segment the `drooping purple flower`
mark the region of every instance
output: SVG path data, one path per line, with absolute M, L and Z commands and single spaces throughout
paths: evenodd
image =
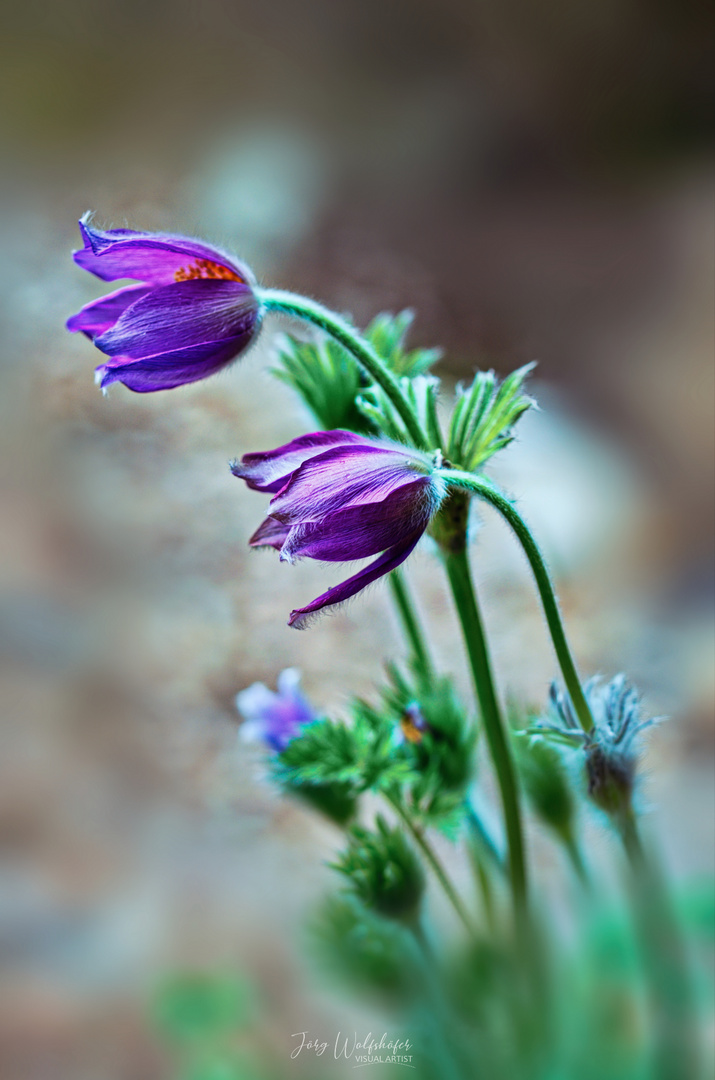
M 328 590 L 307 606 L 293 611 L 288 625 L 301 629 L 312 614 L 343 602 L 401 564 L 415 548 L 444 496 L 444 482 L 434 474 L 431 455 L 396 444 L 369 439 L 351 432 L 338 430 L 308 434 L 270 452 L 249 454 L 231 465 L 232 472 L 255 490 L 273 494 L 269 515 L 249 541 L 252 547 L 271 546 L 279 551 L 281 560 L 291 562 L 303 556 L 329 562 L 347 562 L 379 554 L 379 558 L 342 583 Z
M 119 229 L 104 231 L 92 227 L 86 214 L 79 224 L 85 247 L 74 253 L 75 263 L 106 281 L 127 278 L 139 280 L 142 284 L 124 287 L 89 304 L 67 321 L 68 330 L 84 332 L 109 359 L 96 369 L 96 379 L 102 390 L 117 380 L 137 393 L 167 389 L 202 379 L 223 368 L 249 346 L 260 326 L 261 310 L 253 288 L 255 282 L 251 270 L 215 247 L 184 236 Z
M 299 688 L 300 674 L 296 669 L 290 668 L 280 672 L 277 681 L 277 692 L 272 691 L 262 683 L 258 682 L 237 694 L 236 701 L 237 710 L 245 718 L 240 730 L 241 738 L 245 741 L 266 743 L 274 751 L 281 752 L 295 736 L 299 734 L 302 727 L 314 721 L 317 715 Z

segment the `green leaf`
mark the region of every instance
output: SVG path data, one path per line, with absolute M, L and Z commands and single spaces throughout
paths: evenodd
M 403 377 L 399 380 L 401 389 L 416 412 L 420 423 L 427 431 L 433 444 L 433 448 L 443 450 L 444 446 L 437 415 L 437 401 L 440 383 L 434 375 L 417 375 L 411 378 Z M 366 418 L 386 437 L 405 444 L 411 444 L 411 437 L 394 406 L 381 387 L 372 385 L 358 396 L 356 404 Z
M 272 372 L 280 379 L 297 390 L 321 427 L 326 430 L 341 428 L 364 433 L 381 432 L 398 441 L 405 441 L 406 436 L 402 422 L 390 405 L 386 413 L 384 397 L 370 382 L 350 353 L 327 335 L 321 335 L 314 341 L 302 341 L 290 335 L 281 335 L 277 341 L 277 365 Z M 370 324 L 363 334 L 394 374 L 408 381 L 424 375 L 442 354 L 436 349 L 406 349 L 406 337 L 415 315 L 407 310 L 395 315 L 380 313 Z M 437 431 L 436 412 L 429 420 L 431 431 Z M 435 435 L 435 447 L 441 446 L 441 439 Z M 358 404 L 358 397 L 368 395 L 363 403 Z
M 343 796 L 345 800 L 364 791 L 402 781 L 408 770 L 407 764 L 392 752 L 392 733 L 387 725 L 377 725 L 363 712 L 356 710 L 353 725 L 323 719 L 306 726 L 275 759 L 274 769 L 277 780 L 290 792 L 304 785 L 345 785 Z
M 528 364 L 513 372 L 498 385 L 494 372 L 477 372 L 469 389 L 461 389 L 451 419 L 446 455 L 452 465 L 471 472 L 483 466 L 488 459 L 513 440 L 513 429 L 521 415 L 533 405 L 533 400 L 522 392 L 523 382 L 536 365 Z
M 273 373 L 284 382 L 296 389 L 322 428 L 326 430 L 345 428 L 362 432 L 371 430 L 363 415 L 356 407 L 355 400 L 361 389 L 368 385 L 358 365 L 348 352 L 330 338 L 323 336 L 315 343 L 300 341 L 288 335 L 282 335 L 278 340 L 277 349 L 280 366 L 273 368 Z
M 301 733 L 290 741 L 287 746 L 275 759 L 275 766 L 278 777 L 289 782 L 321 783 L 342 782 L 360 782 L 364 749 L 354 730 L 344 723 L 321 719 L 303 727 Z
M 436 348 L 427 349 L 419 348 L 408 351 L 405 346 L 406 338 L 414 318 L 414 311 L 407 309 L 396 315 L 384 312 L 376 316 L 365 331 L 365 336 L 371 343 L 380 357 L 384 359 L 393 372 L 399 376 L 415 377 L 424 374 L 441 358 L 442 352 Z

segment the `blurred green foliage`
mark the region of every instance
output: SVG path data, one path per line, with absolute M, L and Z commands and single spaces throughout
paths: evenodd
M 345 877 L 349 887 L 367 907 L 387 916 L 411 922 L 416 919 L 425 886 L 425 876 L 420 862 L 401 828 L 391 828 L 382 816 L 378 816 L 373 830 L 355 826 L 350 830 L 347 848 L 331 866 Z
M 241 1043 L 257 1017 L 255 990 L 246 979 L 231 974 L 201 971 L 176 974 L 166 979 L 157 991 L 153 1007 L 154 1022 L 171 1050 L 176 1067 L 176 1080 L 267 1080 L 271 1075 L 263 1066 L 254 1052 L 249 1052 Z
M 161 986 L 157 994 L 155 1005 L 155 1016 L 158 1026 L 170 1037 L 176 1039 L 200 1039 L 219 1033 L 231 1030 L 250 1021 L 252 1009 L 252 990 L 246 982 L 232 975 L 220 975 L 212 973 L 175 974 Z
M 393 420 L 389 432 L 385 427 L 383 397 L 369 382 L 352 356 L 340 344 L 322 334 L 316 341 L 305 342 L 287 334 L 280 337 L 277 344 L 278 364 L 272 371 L 279 379 L 296 389 L 323 430 L 346 429 L 367 434 L 382 432 L 403 441 L 405 432 L 398 418 Z M 407 348 L 406 339 L 415 314 L 406 309 L 398 314 L 382 313 L 376 316 L 362 334 L 396 376 L 407 382 L 424 374 L 439 360 L 441 353 L 439 349 Z

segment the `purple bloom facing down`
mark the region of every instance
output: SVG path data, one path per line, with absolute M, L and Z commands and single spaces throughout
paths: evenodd
M 259 329 L 261 315 L 250 270 L 218 249 L 186 237 L 121 229 L 104 231 L 93 228 L 85 216 L 79 223 L 85 246 L 73 254 L 76 263 L 106 281 L 132 277 L 144 283 L 122 288 L 89 304 L 67 321 L 68 330 L 84 332 L 109 359 L 96 370 L 97 381 L 103 390 L 117 380 L 138 393 L 167 389 L 202 379 L 224 367 L 248 347 Z
M 274 751 L 281 752 L 299 732 L 303 726 L 316 720 L 316 714 L 299 688 L 300 674 L 296 669 L 286 669 L 277 678 L 277 692 L 270 691 L 263 683 L 256 683 L 239 693 L 236 698 L 237 709 L 245 719 L 239 731 L 243 741 L 256 741 L 265 743 Z
M 279 550 L 282 562 L 307 557 L 329 562 L 346 562 L 380 554 L 379 558 L 342 583 L 328 590 L 307 606 L 292 612 L 288 624 L 301 629 L 312 614 L 343 602 L 401 564 L 416 546 L 444 496 L 444 482 L 433 475 L 433 464 L 428 454 L 400 445 L 373 440 L 345 431 L 326 431 L 303 436 L 271 452 L 247 454 L 230 468 L 253 489 L 272 494 L 269 515 L 250 540 L 251 547 L 269 546 Z

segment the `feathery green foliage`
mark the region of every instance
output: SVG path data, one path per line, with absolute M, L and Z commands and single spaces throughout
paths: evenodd
M 390 827 L 382 816 L 377 816 L 374 830 L 356 826 L 350 829 L 348 847 L 331 866 L 345 877 L 350 888 L 366 906 L 386 916 L 411 921 L 416 917 L 425 886 L 425 880 L 421 865 L 402 829 Z
M 326 430 L 347 429 L 362 433 L 386 432 L 381 422 L 377 422 L 371 410 L 381 407 L 381 399 L 375 406 L 368 401 L 367 408 L 358 402 L 360 395 L 376 392 L 350 353 L 339 344 L 322 333 L 315 341 L 302 341 L 285 333 L 278 338 L 277 348 L 279 365 L 273 368 L 275 376 L 296 389 L 322 428 Z M 394 374 L 408 380 L 424 375 L 441 357 L 439 349 L 406 348 L 406 339 L 415 314 L 406 310 L 398 314 L 381 313 L 370 323 L 363 335 Z M 404 434 L 392 436 L 404 441 Z M 402 432 L 402 425 L 398 418 L 397 428 Z
M 499 383 L 493 371 L 477 372 L 470 387 L 460 390 L 452 415 L 445 454 L 453 466 L 469 471 L 475 471 L 483 466 L 489 458 L 513 440 L 513 428 L 518 420 L 535 402 L 522 391 L 523 383 L 535 366 L 531 363 L 516 370 Z

